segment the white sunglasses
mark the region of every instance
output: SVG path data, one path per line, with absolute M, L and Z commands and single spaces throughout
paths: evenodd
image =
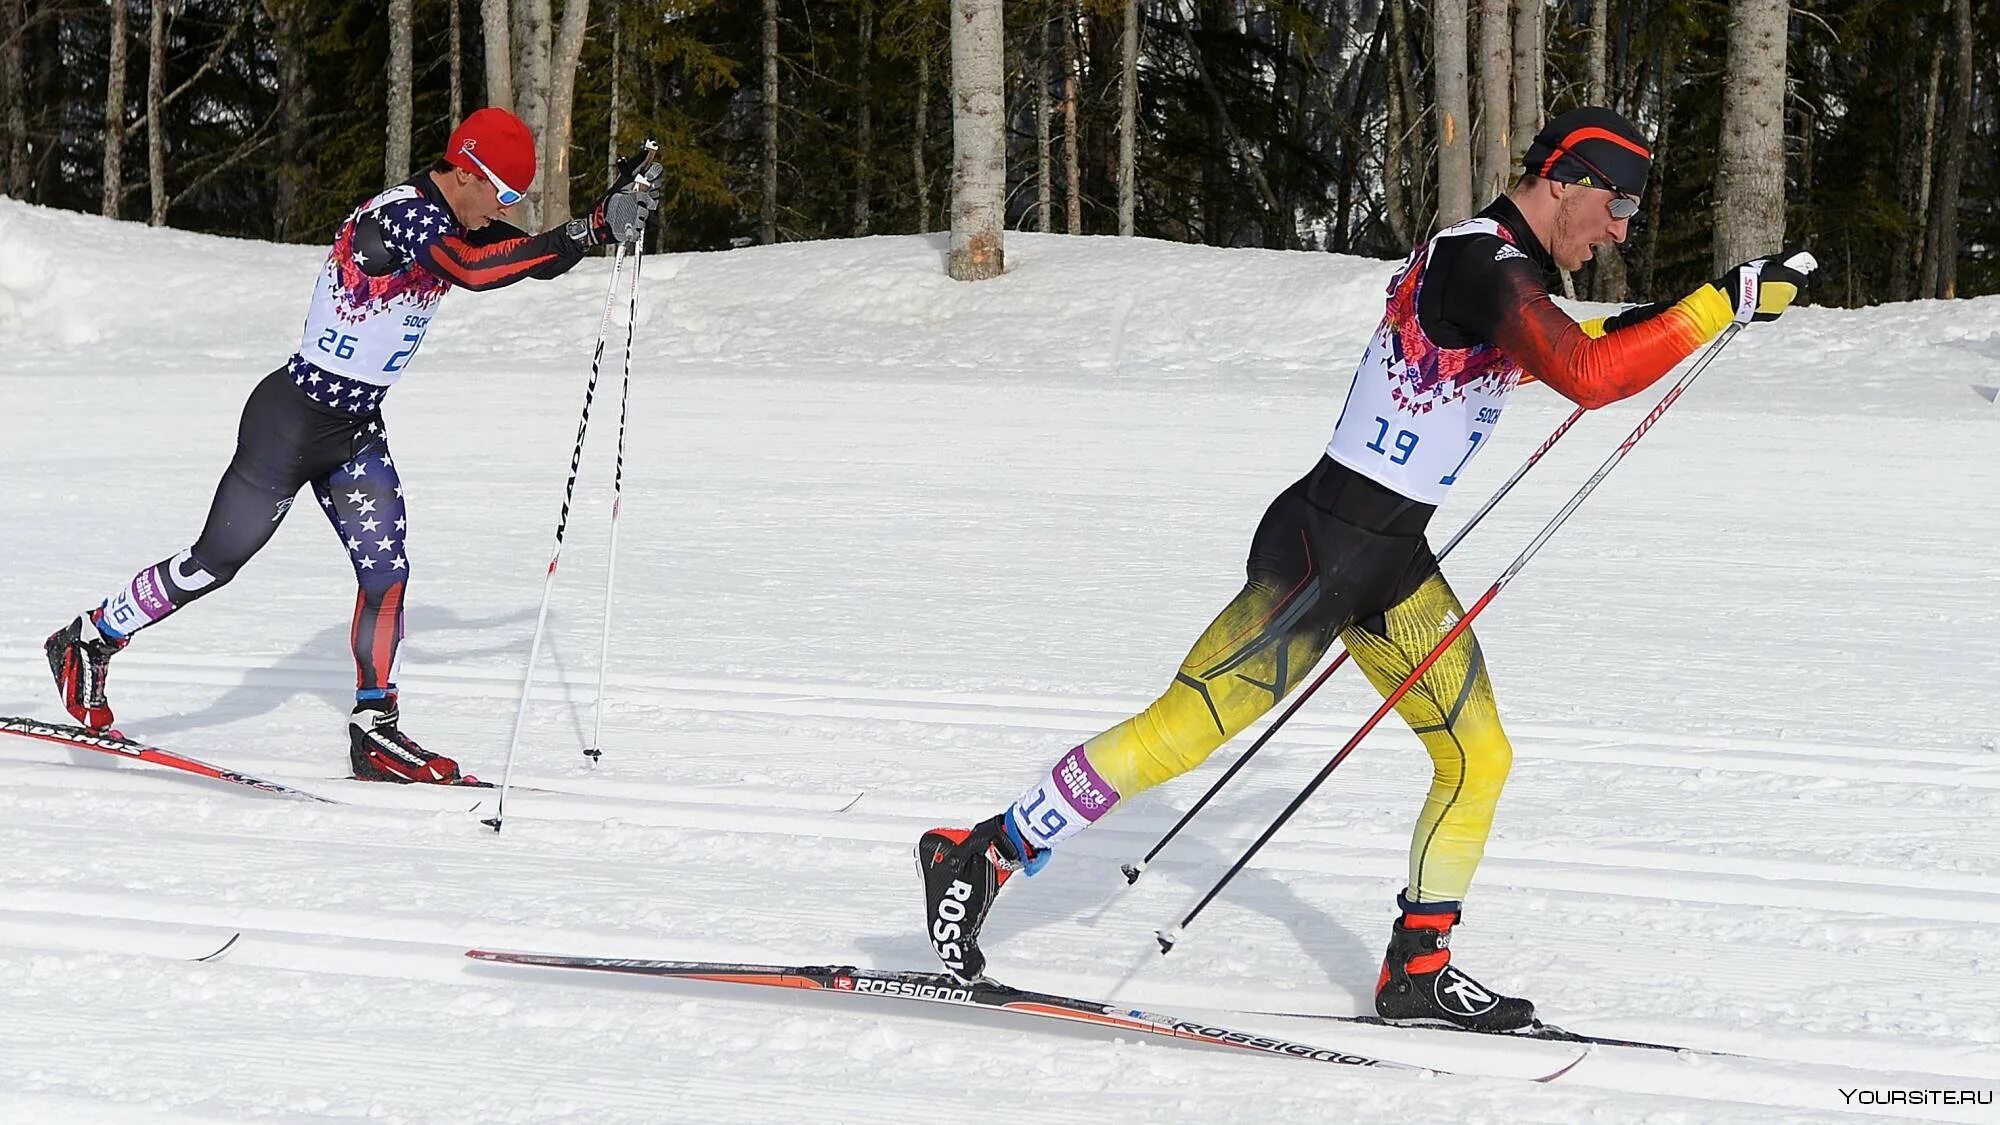
M 461 145 L 460 153 L 470 160 L 492 185 L 495 189 L 497 202 L 503 207 L 510 206 L 523 198 L 523 192 L 512 188 L 477 157 L 470 143 Z

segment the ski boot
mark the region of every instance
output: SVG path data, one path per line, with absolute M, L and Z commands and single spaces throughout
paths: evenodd
M 1397 901 L 1404 914 L 1396 921 L 1375 994 L 1376 1013 L 1392 1023 L 1422 1026 L 1444 1026 L 1482 1032 L 1511 1032 L 1528 1030 L 1537 1025 L 1533 1004 L 1526 999 L 1504 996 L 1490 990 L 1450 964 L 1449 933 L 1460 917 L 1459 903 L 1411 903 L 1400 893 Z
M 115 720 L 105 695 L 109 660 L 129 643 L 128 637 L 110 635 L 100 629 L 102 609 L 93 609 L 49 636 L 44 647 L 55 682 L 67 711 L 84 727 L 93 731 L 108 729 Z
M 925 929 L 933 950 L 951 974 L 965 984 L 976 983 L 984 973 L 985 957 L 978 945 L 979 934 L 996 893 L 1016 871 L 1036 872 L 1050 856 L 1046 849 L 1033 849 L 1013 828 L 1006 813 L 969 828 L 934 828 L 921 836 L 914 853 L 925 888 Z
M 356 702 L 349 721 L 350 757 L 354 777 L 358 780 L 403 783 L 458 784 L 474 783 L 475 779 L 461 775 L 457 763 L 452 759 L 427 751 L 399 729 L 396 696 Z

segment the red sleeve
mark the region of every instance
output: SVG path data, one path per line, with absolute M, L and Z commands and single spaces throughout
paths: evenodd
M 1517 292 L 1513 315 L 1501 317 L 1492 328 L 1493 341 L 1532 375 L 1578 405 L 1593 409 L 1628 398 L 1650 386 L 1715 333 L 1704 322 L 1703 309 L 1688 307 L 1701 293 L 1651 316 L 1594 335 L 1556 306 L 1547 292 L 1538 285 L 1530 292 Z M 1729 320 L 1726 307 L 1721 322 Z
M 417 252 L 417 260 L 429 271 L 457 286 L 479 291 L 499 288 L 529 277 L 548 278 L 562 273 L 581 259 L 581 254 L 560 227 L 539 235 L 508 238 L 481 245 L 453 234 L 431 240 Z
M 1427 269 L 1422 300 L 1426 331 L 1448 347 L 1492 342 L 1521 364 L 1526 373 L 1584 408 L 1598 408 L 1642 392 L 1728 323 L 1732 315 L 1727 298 L 1706 284 L 1676 304 L 1642 306 L 1609 318 L 1578 323 L 1556 306 L 1548 292 L 1543 268 L 1498 237 L 1478 235 L 1442 240 Z

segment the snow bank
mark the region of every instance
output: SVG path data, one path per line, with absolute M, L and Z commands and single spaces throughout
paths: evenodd
M 1008 234 L 1009 273 L 988 283 L 957 283 L 944 276 L 945 235 L 885 236 L 650 258 L 643 266 L 640 346 L 665 359 L 703 359 L 801 374 L 824 368 L 872 368 L 887 378 L 912 367 L 1004 372 L 1055 380 L 1134 374 L 1199 376 L 1224 371 L 1237 378 L 1314 369 L 1343 382 L 1377 318 L 1392 262 L 1316 253 L 1211 248 L 1139 239 L 1074 238 L 1016 232 Z M 0 322 L 14 363 L 54 357 L 177 367 L 240 358 L 253 366 L 278 360 L 292 348 L 324 249 L 203 236 L 0 200 Z M 2000 365 L 2000 296 L 1952 302 L 1918 302 L 1865 310 L 1800 309 L 1787 316 L 1783 335 L 1753 329 L 1732 345 L 1758 372 L 1703 391 L 1710 405 L 1765 409 L 1777 399 L 1805 414 L 1976 409 L 1966 385 L 1993 382 Z M 503 364 L 565 356 L 594 338 L 610 262 L 595 260 L 553 285 L 525 285 L 474 299 L 457 294 L 426 349 Z

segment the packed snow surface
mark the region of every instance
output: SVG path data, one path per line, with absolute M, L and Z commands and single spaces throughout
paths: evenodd
M 1163 958 L 1151 933 L 1182 915 L 1378 701 L 1345 669 L 1130 890 L 1120 875 L 1249 743 L 1242 737 L 1188 778 L 1142 796 L 1001 896 L 985 938 L 998 979 L 1457 1072 L 1430 1080 L 869 999 L 473 966 L 467 948 L 929 969 L 910 845 L 924 828 L 991 816 L 1066 748 L 1144 705 L 1233 591 L 1264 505 L 1320 455 L 1394 263 L 1325 255 L 1009 234 L 1007 276 L 975 285 L 945 279 L 943 236 L 874 238 L 645 259 L 639 288 L 601 764 L 590 765 L 627 299 L 621 280 L 535 694 L 499 835 L 490 793 L 344 782 L 352 574 L 325 523 L 305 504 L 234 584 L 141 636 L 113 665 L 112 700 L 127 734 L 349 802 L 316 807 L 21 738 L 0 738 L 0 1120 L 31 1122 L 574 1122 L 1015 1120 L 1769 1122 L 1865 1115 L 2000 1121 L 2000 410 L 1970 388 L 2000 382 L 2000 297 L 1842 312 L 1808 307 L 1743 332 L 1478 622 L 1517 758 L 1454 957 L 1571 1029 L 1735 1052 L 1739 1059 L 1599 1049 L 1553 1085 L 1524 1082 L 1575 1057 L 1572 1048 L 1253 1014 L 1366 1011 L 1429 762 L 1406 729 L 1385 724 Z M 60 718 L 40 639 L 197 534 L 249 388 L 293 350 L 322 251 L 156 230 L 0 202 L 0 713 Z M 403 726 L 489 779 L 500 774 L 613 263 L 593 258 L 561 280 L 451 296 L 385 411 L 412 518 Z M 1444 565 L 1462 598 L 1474 599 L 1655 403 L 1663 387 L 1587 417 Z M 1568 413 L 1549 390 L 1526 387 L 1433 526 L 1439 544 Z

